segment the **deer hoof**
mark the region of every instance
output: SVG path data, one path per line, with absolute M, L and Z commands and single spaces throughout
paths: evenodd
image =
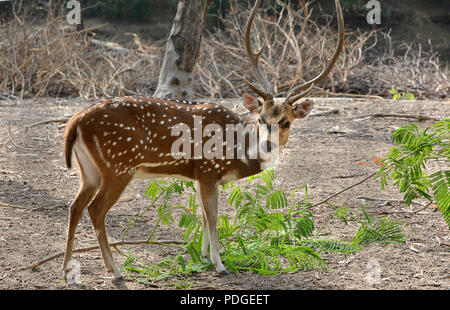
M 219 275 L 223 276 L 227 276 L 231 274 L 226 270 L 223 270 L 219 272 L 218 271 Z

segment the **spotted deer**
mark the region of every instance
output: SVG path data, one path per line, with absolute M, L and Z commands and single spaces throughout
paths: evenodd
M 254 117 L 240 115 L 220 105 L 140 96 L 109 99 L 91 106 L 77 113 L 68 121 L 64 136 L 64 151 L 67 167 L 71 169 L 73 153 L 79 168 L 80 176 L 79 191 L 70 206 L 66 249 L 63 264 L 64 275 L 67 280 L 68 264 L 71 259 L 75 232 L 83 211 L 87 208 L 92 221 L 106 268 L 117 279 L 123 278 L 114 263 L 105 228 L 105 216 L 133 178 L 147 178 L 170 177 L 196 181 L 202 212 L 203 235 L 202 254 L 211 261 L 220 275 L 229 274 L 221 261 L 217 236 L 218 207 L 217 194 L 219 185 L 259 173 L 273 161 L 273 157 L 257 154 L 250 159 L 252 144 L 247 141 L 240 145 L 227 141 L 210 148 L 222 149 L 221 156 L 191 155 L 197 144 L 206 145 L 208 136 L 207 131 L 197 139 L 181 138 L 172 134 L 178 125 L 195 135 L 197 130 L 206 130 L 211 125 L 219 126 L 225 132 L 228 125 L 241 125 L 247 128 L 267 128 L 266 133 L 257 136 L 256 145 L 264 145 L 268 154 L 275 149 L 281 150 L 286 143 L 293 120 L 308 116 L 314 104 L 309 99 L 297 103 L 313 86 L 325 78 L 336 62 L 343 47 L 344 23 L 339 1 L 335 0 L 339 34 L 337 46 L 331 59 L 324 59 L 324 68 L 315 78 L 292 89 L 281 103 L 275 103 L 273 94 L 246 81 L 248 85 L 260 98 L 243 93 L 243 104 Z M 245 47 L 258 77 L 267 88 L 271 86 L 259 70 L 258 61 L 264 46 L 256 54 L 251 50 L 250 33 L 253 21 L 260 4 L 257 0 L 247 21 L 245 35 Z M 173 149 L 176 140 L 183 144 L 182 152 Z M 223 155 L 234 154 L 240 147 L 245 157 Z M 231 136 L 237 139 L 239 133 L 233 132 Z

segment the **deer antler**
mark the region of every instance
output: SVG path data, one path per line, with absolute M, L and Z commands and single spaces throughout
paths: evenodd
M 317 76 L 311 80 L 291 89 L 286 99 L 286 103 L 291 105 L 304 96 L 311 90 L 313 86 L 321 81 L 328 75 L 335 64 L 343 48 L 344 42 L 344 23 L 342 11 L 340 5 L 339 0 L 335 0 L 335 4 L 337 13 L 338 25 L 338 42 L 334 53 L 331 59 L 326 59 L 323 52 L 325 44 L 323 41 L 322 48 L 322 57 L 324 61 L 324 67 L 321 73 Z
M 251 89 L 265 100 L 269 99 L 273 99 L 272 88 L 270 83 L 264 76 L 261 72 L 258 66 L 258 62 L 261 55 L 265 46 L 265 40 L 262 47 L 257 53 L 253 53 L 252 50 L 250 40 L 250 35 L 252 24 L 261 1 L 257 0 L 255 3 L 250 15 L 247 21 L 245 32 L 245 44 L 247 53 L 253 66 L 258 77 L 265 87 L 269 92 L 261 90 L 253 84 L 246 80 L 245 81 Z
M 315 85 L 324 79 L 328 75 L 335 64 L 343 48 L 344 42 L 344 20 L 339 0 L 335 0 L 335 4 L 337 13 L 338 25 L 338 43 L 331 59 L 326 59 L 324 55 L 325 40 L 322 45 L 321 56 L 324 65 L 323 69 L 319 75 L 309 81 L 291 89 L 287 97 L 285 102 L 291 105 L 306 95 L 312 88 Z M 265 45 L 265 41 L 262 47 L 257 53 L 253 53 L 251 48 L 250 37 L 251 27 L 257 11 L 260 5 L 261 0 L 256 0 L 246 24 L 245 35 L 245 44 L 247 53 L 258 77 L 268 91 L 262 90 L 247 80 L 244 80 L 252 90 L 264 99 L 267 100 L 273 99 L 273 89 L 271 85 L 261 72 L 258 66 L 258 61 L 263 51 Z

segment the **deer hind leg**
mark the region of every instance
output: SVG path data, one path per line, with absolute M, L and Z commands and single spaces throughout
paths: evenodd
M 218 211 L 217 194 L 218 184 L 211 185 L 211 182 L 205 182 L 199 181 L 198 187 L 203 214 L 204 218 L 203 223 L 204 236 L 202 248 L 202 253 L 207 250 L 208 241 L 209 241 L 210 251 L 210 260 L 215 267 L 217 272 L 222 275 L 227 275 L 228 273 L 221 261 L 219 250 L 217 233 Z M 207 239 L 205 244 L 206 237 Z
M 118 199 L 131 179 L 131 176 L 126 175 L 119 178 L 114 176 L 114 178 L 108 177 L 103 178 L 98 192 L 94 199 L 88 207 L 88 211 L 96 234 L 104 262 L 104 264 L 108 271 L 114 274 L 114 279 L 123 279 L 122 275 L 115 265 L 114 261 L 108 240 L 105 225 L 105 219 L 108 212 Z
M 77 160 L 80 172 L 80 183 L 79 190 L 70 207 L 69 213 L 68 228 L 67 235 L 65 257 L 64 255 L 63 266 L 64 278 L 67 280 L 68 271 L 67 266 L 71 259 L 72 255 L 75 233 L 79 222 L 83 214 L 83 212 L 96 193 L 100 185 L 100 175 L 95 165 L 87 152 L 83 149 L 76 146 L 75 149 L 75 156 Z

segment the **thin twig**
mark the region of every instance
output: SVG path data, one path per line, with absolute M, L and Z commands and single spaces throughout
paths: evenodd
M 309 114 L 309 117 L 318 116 L 326 116 L 332 114 L 338 114 L 339 112 L 339 110 L 337 109 L 331 109 L 331 110 Z
M 314 204 L 313 207 L 320 205 L 327 202 L 331 199 L 350 189 L 359 185 L 363 183 L 374 176 L 379 172 L 377 171 L 369 175 L 363 179 L 343 189 L 338 192 L 333 194 L 327 198 L 323 200 L 318 203 Z
M 52 123 L 65 123 L 70 119 L 68 118 L 61 118 L 57 119 L 51 119 L 43 121 L 36 122 L 31 124 L 26 127 L 26 131 L 27 130 L 32 127 L 45 124 Z
M 404 200 L 400 199 L 394 199 L 380 198 L 363 196 L 359 196 L 355 198 L 357 199 L 364 200 L 379 201 L 386 202 L 403 203 L 404 203 Z M 416 213 L 421 211 L 427 208 L 432 202 L 430 202 L 424 205 L 423 203 L 417 201 L 413 201 L 411 202 L 419 205 L 424 207 L 416 211 L 407 211 L 409 212 Z
M 400 203 L 404 201 L 400 199 L 393 199 L 381 198 L 371 197 L 363 196 L 359 196 L 355 198 L 357 199 L 364 200 L 376 201 L 387 202 L 393 202 Z
M 144 240 L 133 240 L 129 241 L 123 240 L 124 241 L 119 241 L 111 243 L 110 246 L 115 247 L 125 245 L 137 245 L 146 244 L 157 245 L 178 244 L 185 244 L 181 241 L 171 240 L 152 241 Z M 21 271 L 25 270 L 34 269 L 39 266 L 57 258 L 64 256 L 65 251 L 47 257 L 43 259 L 19 269 Z M 97 244 L 96 246 L 85 247 L 85 248 L 74 249 L 72 253 L 85 252 L 93 250 L 100 248 Z
M 421 211 L 426 209 L 427 208 L 431 205 L 433 201 L 430 201 L 429 203 L 422 208 L 415 211 L 413 212 L 416 213 L 417 213 Z
M 317 87 L 317 89 L 322 90 L 324 94 L 339 97 L 347 97 L 362 98 L 373 99 L 384 100 L 384 98 L 380 96 L 374 95 L 359 94 L 345 93 L 338 93 L 321 89 L 322 88 Z
M 28 209 L 25 207 L 16 205 L 12 205 L 4 203 L 0 203 L 0 207 L 14 208 L 21 209 Z
M 357 173 L 356 174 L 344 175 L 338 175 L 331 178 L 337 178 L 341 179 L 352 178 L 363 176 L 365 174 Z
M 375 113 L 373 114 L 363 115 L 351 118 L 356 119 L 368 117 L 383 117 L 402 118 L 406 118 L 415 119 L 419 121 L 428 120 L 430 120 L 439 121 L 440 119 L 428 116 L 420 115 L 397 114 L 395 114 L 397 113 Z

